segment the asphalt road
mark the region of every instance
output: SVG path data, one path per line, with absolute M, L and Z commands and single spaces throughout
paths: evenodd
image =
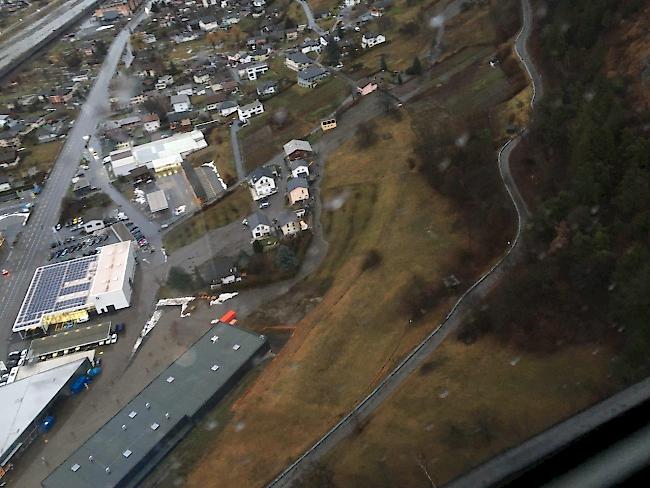
M 78 164 L 85 145 L 83 136 L 93 133 L 99 121 L 103 118 L 108 106 L 108 91 L 109 83 L 115 71 L 129 36 L 129 26 L 133 29 L 142 19 L 145 13 L 140 13 L 115 38 L 107 54 L 93 86 L 72 129 L 67 138 L 27 224 L 22 233 L 20 240 L 8 254 L 5 266 L 11 273 L 10 277 L 3 279 L 0 285 L 0 317 L 2 317 L 2 330 L 0 330 L 0 357 L 6 357 L 7 349 L 12 334 L 11 328 L 19 310 L 23 298 L 36 268 L 44 263 L 51 243 L 54 237 L 52 227 L 57 223 L 60 213 L 61 203 L 78 168 Z
M 352 433 L 359 421 L 372 413 L 415 371 L 425 362 L 450 332 L 460 325 L 466 313 L 472 309 L 501 279 L 508 271 L 520 246 L 520 232 L 528 216 L 528 211 L 511 176 L 509 166 L 509 157 L 519 141 L 519 136 L 504 145 L 498 153 L 498 164 L 501 176 L 516 209 L 518 217 L 518 226 L 516 235 L 501 259 L 463 294 L 438 327 L 431 333 L 365 398 L 309 449 L 267 486 L 273 488 L 290 486 L 301 474 L 341 441 Z M 541 85 L 534 86 L 541 80 L 526 49 L 526 45 L 531 31 L 533 18 L 529 0 L 522 0 L 523 18 L 523 26 L 515 41 L 515 48 L 533 83 L 533 92 L 537 94 L 532 103 L 541 95 Z
M 0 45 L 0 71 L 25 54 L 35 46 L 42 42 L 55 31 L 59 29 L 82 12 L 85 9 L 96 3 L 98 0 L 84 0 L 78 3 L 79 0 L 71 0 L 33 23 Z
M 233 122 L 230 128 L 230 132 L 233 155 L 234 155 L 235 163 L 238 179 L 238 181 L 242 181 L 246 178 L 247 174 L 245 168 L 242 154 L 238 138 L 238 133 L 240 129 L 239 121 L 233 121 Z
M 308 20 L 308 24 L 309 28 L 315 32 L 320 36 L 324 36 L 327 32 L 322 29 L 316 22 L 312 11 L 307 1 L 303 0 L 295 0 L 300 3 Z

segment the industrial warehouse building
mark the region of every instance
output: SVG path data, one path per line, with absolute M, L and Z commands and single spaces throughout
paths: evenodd
M 110 153 L 108 157 L 113 173 L 116 177 L 129 175 L 131 171 L 141 167 L 146 167 L 155 171 L 160 172 L 180 166 L 185 156 L 193 152 L 208 147 L 203 134 L 200 130 L 194 130 L 190 132 L 181 133 L 162 139 L 129 148 L 116 150 Z
M 101 247 L 98 254 L 39 267 L 35 272 L 13 327 L 13 331 L 24 335 L 40 330 L 47 331 L 50 325 L 72 322 L 82 322 L 88 319 L 88 312 L 102 313 L 130 306 L 135 268 L 134 248 L 131 240 Z
M 0 421 L 0 479 L 19 454 L 26 449 L 39 434 L 39 425 L 45 417 L 49 415 L 54 404 L 57 400 L 70 394 L 68 387 L 77 377 L 85 373 L 92 364 L 85 355 L 80 354 L 63 358 L 57 361 L 38 363 L 37 365 L 20 367 L 19 374 L 15 381 L 0 387 L 0 405 L 2 405 L 2 421 Z
M 192 428 L 201 416 L 221 400 L 268 349 L 268 344 L 264 336 L 260 336 L 226 324 L 220 323 L 213 327 L 187 351 L 147 386 L 43 481 L 42 486 L 46 488 L 135 487 Z

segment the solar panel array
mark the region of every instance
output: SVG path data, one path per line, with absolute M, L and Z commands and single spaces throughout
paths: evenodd
M 45 314 L 79 307 L 85 304 L 87 297 L 87 293 L 80 294 L 80 292 L 86 292 L 90 289 L 91 281 L 65 286 L 68 283 L 88 277 L 90 265 L 98 260 L 98 254 L 37 268 L 14 325 L 14 330 L 27 326 L 37 325 Z M 61 300 L 60 299 L 74 294 L 80 295 Z

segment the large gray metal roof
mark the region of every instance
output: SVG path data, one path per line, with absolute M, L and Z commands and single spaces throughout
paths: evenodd
M 138 470 L 162 440 L 173 435 L 193 416 L 217 394 L 224 394 L 233 385 L 228 383 L 246 364 L 250 359 L 266 348 L 266 338 L 229 325 L 217 324 L 161 374 L 156 378 L 45 479 L 42 483 L 44 488 L 113 487 L 122 484 Z

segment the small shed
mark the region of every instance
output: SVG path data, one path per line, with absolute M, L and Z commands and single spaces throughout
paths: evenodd
M 150 209 L 152 213 L 168 209 L 169 207 L 167 199 L 163 190 L 157 190 L 146 195 L 147 201 L 149 205 Z

